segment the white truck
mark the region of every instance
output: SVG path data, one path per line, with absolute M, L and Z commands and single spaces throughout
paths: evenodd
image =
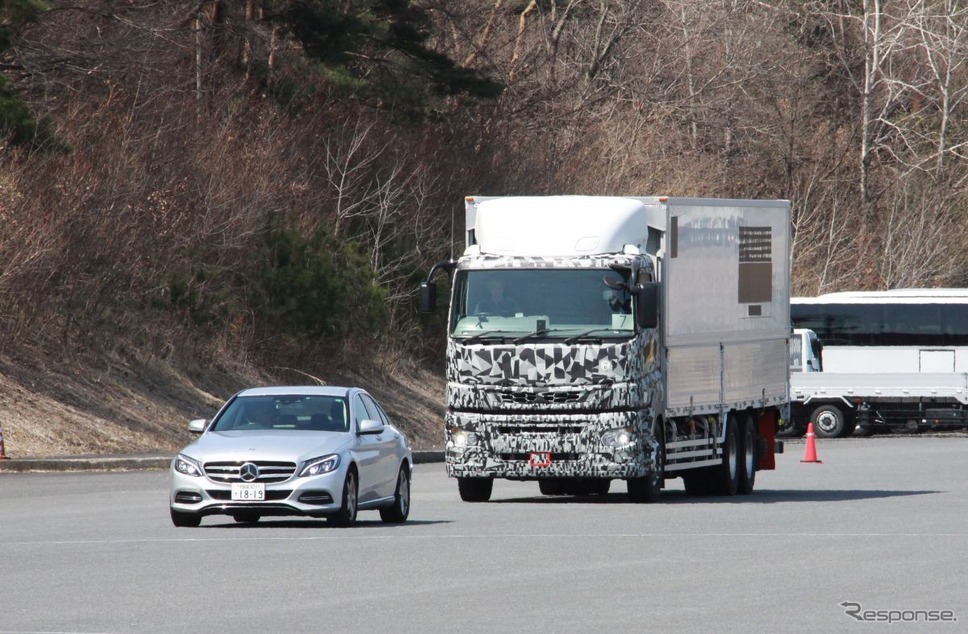
M 918 431 L 962 428 L 968 426 L 968 372 L 922 371 L 905 367 L 904 363 L 884 363 L 876 372 L 857 358 L 866 351 L 875 356 L 883 350 L 870 346 L 853 351 L 851 358 L 836 365 L 836 371 L 828 371 L 823 364 L 823 344 L 812 329 L 794 328 L 791 340 L 791 418 L 784 422 L 781 435 L 801 435 L 812 421 L 816 437 L 827 438 L 842 437 L 852 434 L 863 435 L 876 431 Z M 928 351 L 936 353 L 942 350 L 942 346 L 928 346 Z
M 421 312 L 433 312 L 436 302 L 435 273 L 447 270 L 451 275 L 446 365 L 445 465 L 448 475 L 456 478 L 463 501 L 489 501 L 494 479 L 535 480 L 544 495 L 606 494 L 612 480 L 625 480 L 632 501 L 655 502 L 667 478 L 682 477 L 688 495 L 752 493 L 757 470 L 775 468 L 774 453 L 783 449 L 775 437 L 779 420 L 786 417 L 789 403 L 789 202 L 783 201 L 591 196 L 475 197 L 466 198 L 466 250 L 461 258 L 435 264 L 420 290 Z

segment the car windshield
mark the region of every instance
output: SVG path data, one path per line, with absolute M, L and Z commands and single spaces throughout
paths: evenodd
M 336 396 L 314 395 L 275 395 L 271 396 L 241 396 L 234 399 L 221 413 L 213 423 L 211 431 L 266 430 L 290 430 L 344 432 L 349 431 L 346 399 Z
M 629 338 L 634 335 L 634 321 L 632 315 L 632 299 L 625 286 L 628 274 L 610 269 L 569 268 L 565 269 L 518 269 L 458 270 L 455 276 L 450 321 L 450 333 L 456 338 L 468 343 L 484 342 L 494 339 L 527 341 L 541 339 L 566 339 L 578 337 L 611 338 Z

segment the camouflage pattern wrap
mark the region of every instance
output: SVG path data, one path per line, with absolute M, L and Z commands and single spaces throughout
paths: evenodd
M 658 446 L 652 424 L 664 405 L 656 332 L 647 330 L 626 341 L 596 344 L 552 342 L 509 344 L 466 344 L 449 337 L 447 347 L 447 402 L 445 463 L 448 475 L 455 477 L 495 477 L 513 479 L 532 479 L 546 477 L 594 477 L 625 478 L 644 477 L 650 473 Z M 632 267 L 631 257 L 571 259 L 479 257 L 473 260 L 473 268 L 576 267 L 606 268 L 615 262 Z M 651 269 L 649 258 L 636 258 L 638 267 Z

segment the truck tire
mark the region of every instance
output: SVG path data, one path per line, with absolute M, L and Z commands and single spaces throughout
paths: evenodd
M 722 463 L 711 468 L 711 492 L 716 495 L 733 496 L 738 492 L 740 473 L 740 448 L 739 421 L 735 416 L 731 415 L 727 418 L 726 434 L 722 448 Z
M 743 416 L 740 434 L 739 474 L 738 493 L 743 494 L 749 494 L 753 492 L 755 483 L 756 467 L 759 456 L 757 429 L 755 418 L 748 414 Z
M 610 489 L 611 479 L 598 478 L 586 480 L 585 486 L 588 495 L 607 495 Z
M 538 481 L 539 489 L 542 495 L 549 496 L 563 495 L 562 481 L 559 479 L 540 479 Z
M 684 472 L 682 477 L 686 494 L 692 497 L 699 497 L 706 496 L 711 494 L 711 474 L 709 468 L 703 468 Z
M 659 501 L 665 478 L 665 457 L 664 424 L 660 419 L 653 427 L 653 434 L 657 444 L 651 472 L 643 478 L 632 478 L 627 480 L 627 491 L 631 501 L 637 503 L 654 503 Z
M 461 499 L 466 502 L 488 502 L 491 496 L 493 485 L 493 478 L 488 478 L 458 478 L 458 488 Z
M 835 405 L 831 404 L 825 404 L 819 406 L 813 410 L 810 419 L 813 422 L 815 435 L 819 438 L 835 438 L 840 436 L 844 433 L 845 425 L 845 418 L 841 409 Z

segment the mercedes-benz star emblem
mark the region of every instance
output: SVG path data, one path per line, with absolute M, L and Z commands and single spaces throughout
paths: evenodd
M 259 475 L 259 470 L 257 465 L 248 461 L 240 467 L 240 476 L 243 481 L 251 482 L 257 479 Z

